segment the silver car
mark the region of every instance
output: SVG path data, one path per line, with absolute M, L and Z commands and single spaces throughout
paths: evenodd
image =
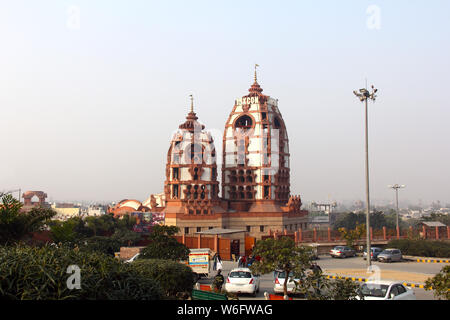
M 380 280 L 373 282 L 367 282 L 361 285 L 361 293 L 365 300 L 417 300 L 414 292 L 411 288 L 405 287 L 402 283 L 394 281 L 386 281 Z M 359 296 L 355 298 L 360 299 Z
M 384 250 L 378 247 L 371 247 L 371 260 L 377 260 L 378 255 Z M 367 248 L 365 248 L 364 251 L 363 255 L 363 259 L 366 260 L 367 258 Z
M 398 249 L 394 249 L 390 248 L 392 249 L 387 249 L 383 250 L 379 255 L 378 253 L 377 260 L 380 262 L 385 262 L 402 261 L 402 254 L 400 250 Z
M 334 258 L 339 257 L 341 258 L 352 257 L 356 256 L 356 251 L 353 249 L 349 247 L 345 246 L 337 246 L 330 250 L 330 256 Z

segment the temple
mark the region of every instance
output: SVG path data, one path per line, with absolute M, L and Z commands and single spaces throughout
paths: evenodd
M 289 142 L 286 127 L 278 106 L 278 100 L 262 94 L 263 90 L 258 83 L 255 67 L 255 77 L 247 95 L 237 98 L 225 124 L 222 159 L 221 185 L 218 180 L 216 150 L 212 136 L 199 121 L 194 109 L 194 103 L 191 95 L 191 108 L 186 118 L 172 138 L 167 156 L 166 173 L 166 180 L 164 185 L 165 207 L 158 209 L 165 213 L 165 224 L 179 226 L 181 234 L 193 234 L 210 230 L 232 230 L 244 232 L 248 236 L 258 238 L 272 231 L 306 229 L 308 211 L 301 209 L 302 203 L 299 195 L 291 195 L 290 184 L 290 165 Z

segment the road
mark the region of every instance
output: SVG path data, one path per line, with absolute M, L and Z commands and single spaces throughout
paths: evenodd
M 440 271 L 445 264 L 441 263 L 421 263 L 410 261 L 405 262 L 385 263 L 373 262 L 372 264 L 377 267 L 382 271 L 393 271 L 413 273 L 427 277 L 431 277 Z M 334 259 L 329 256 L 323 255 L 317 262 L 319 266 L 323 269 L 326 274 L 328 270 L 360 269 L 365 271 L 367 262 L 360 257 L 347 258 L 343 259 Z M 261 275 L 260 290 L 256 297 L 244 294 L 239 296 L 240 300 L 264 300 L 264 292 L 273 293 L 273 274 Z M 418 300 L 435 300 L 432 291 L 427 291 L 421 288 L 413 288 L 414 291 Z M 232 269 L 237 267 L 237 262 L 224 261 L 224 266 L 223 273 L 225 277 Z M 201 279 L 198 283 L 207 284 L 212 284 L 213 273 L 211 278 Z M 402 281 L 409 282 L 414 282 L 406 278 Z M 302 298 L 294 296 L 294 300 Z

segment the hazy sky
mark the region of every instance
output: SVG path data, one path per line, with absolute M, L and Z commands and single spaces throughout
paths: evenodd
M 291 191 L 306 201 L 361 199 L 365 198 L 364 153 L 364 108 L 351 91 L 365 86 L 365 77 L 379 89 L 378 100 L 369 107 L 371 198 L 393 200 L 395 194 L 386 185 L 398 183 L 408 186 L 399 192 L 401 200 L 450 202 L 450 116 L 449 99 L 450 49 L 450 1 L 248 1 L 61 1 L 2 1 L 0 7 L 0 189 L 44 190 L 51 200 L 67 201 L 78 200 L 118 201 L 125 198 L 146 199 L 149 194 L 162 192 L 165 175 L 165 165 L 171 135 L 185 119 L 189 106 L 189 94 L 194 94 L 197 116 L 216 137 L 216 148 L 221 150 L 222 131 L 235 98 L 245 95 L 252 82 L 254 64 L 259 63 L 258 80 L 266 94 L 279 99 L 279 107 L 286 124 L 290 141 L 291 161 Z

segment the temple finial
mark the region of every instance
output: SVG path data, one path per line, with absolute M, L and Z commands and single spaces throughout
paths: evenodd
M 189 94 L 191 101 L 191 111 L 193 114 L 194 110 L 194 105 L 193 101 L 194 99 L 192 93 L 190 96 Z
M 257 81 L 257 67 L 259 67 L 259 65 L 257 64 L 255 64 L 254 80 L 256 83 Z

